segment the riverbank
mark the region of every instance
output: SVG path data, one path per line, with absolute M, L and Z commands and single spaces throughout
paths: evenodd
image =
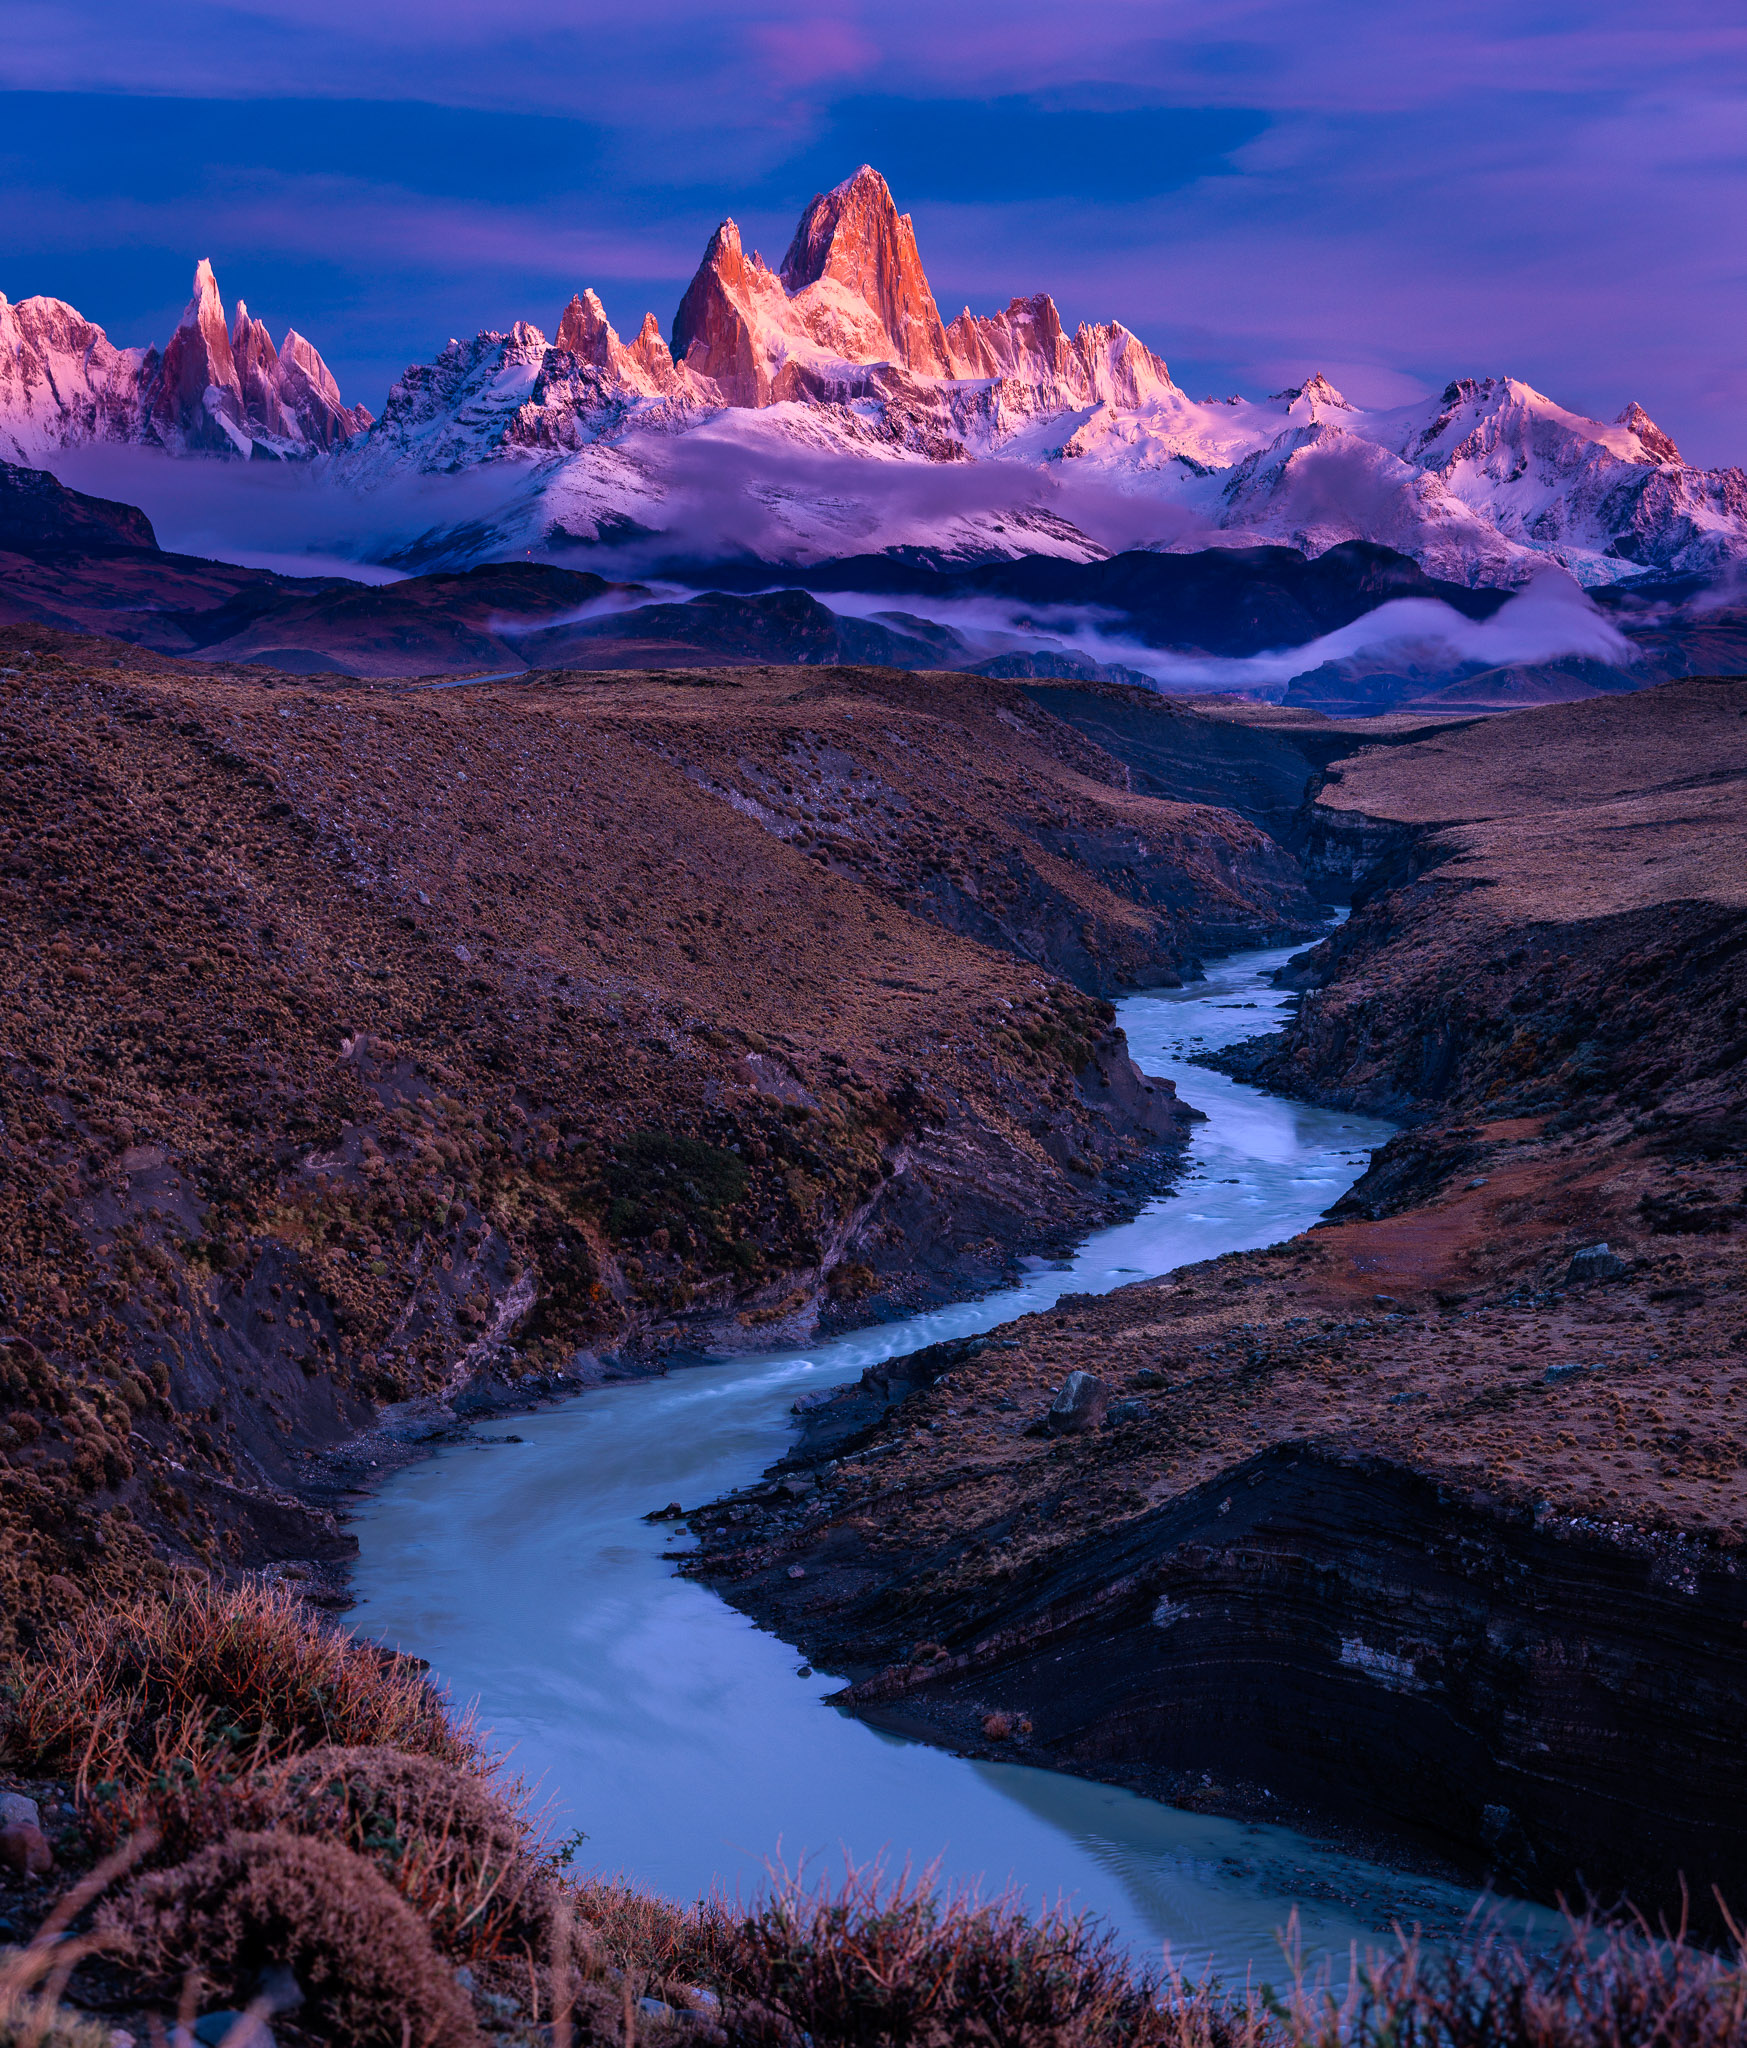
M 1317 916 L 1291 857 L 1239 812 L 1129 791 L 1122 765 L 1010 686 L 832 670 L 555 678 L 432 694 L 176 663 L 68 635 L 8 633 L 12 662 L 0 679 L 7 919 L 0 927 L 0 1307 L 3 1631 L 24 1643 L 87 1597 L 108 1601 L 186 1561 L 224 1573 L 283 1566 L 330 1587 L 352 1551 L 328 1459 L 354 1445 L 344 1478 L 451 1395 L 584 1386 L 623 1359 L 776 1337 L 975 1292 L 1145 1199 L 1185 1132 L 1179 1107 L 1143 1086 L 1111 1028 L 1107 989 L 1181 978 L 1202 946 L 1249 932 L 1314 932 Z
M 870 2039 L 923 2044 L 998 2037 L 1024 2048 L 1317 2048 L 1335 2038 L 1365 2048 L 1412 2039 L 1433 2048 L 1499 2043 L 1539 2048 L 1618 2048 L 1622 2012 L 1645 2037 L 1680 2048 L 1739 2048 L 1747 1999 L 1740 1960 L 1709 1956 L 1684 1936 L 1648 1944 L 1634 1925 L 1577 1925 L 1526 1943 L 1495 1922 L 1474 1925 L 1446 1955 L 1400 1933 L 1345 1979 L 1308 1968 L 1289 1940 L 1276 1979 L 1233 1986 L 1129 1959 L 1096 1925 L 1066 1913 L 938 1892 L 927 1880 L 854 1870 L 838 1885 L 784 1882 L 750 1903 L 716 1897 L 683 1906 L 608 1880 L 575 1877 L 534 1826 L 525 1800 L 415 1674 L 321 1628 L 283 1596 L 193 1582 L 175 1602 L 135 1602 L 59 1632 L 53 1661 L 13 1677 L 0 1724 L 7 1774 L 0 1910 L 22 1944 L 0 1953 L 0 2038 L 11 2048 L 113 2048 L 165 2036 L 372 2048 L 621 2048 L 636 2040 L 744 2048 L 856 2048 Z
M 1626 1889 L 1646 1911 L 1747 1891 L 1747 1782 L 1724 1734 L 1747 1708 L 1747 1445 L 1741 1436 L 1743 1231 L 1741 788 L 1741 683 L 1707 683 L 1524 715 L 1346 763 L 1309 825 L 1307 866 L 1364 860 L 1357 915 L 1292 976 L 1309 993 L 1292 1029 L 1238 1057 L 1239 1070 L 1277 1086 L 1415 1118 L 1323 1228 L 1286 1244 L 1022 1319 L 986 1349 L 833 1448 L 837 1472 L 801 1524 L 703 1511 L 701 1572 L 760 1620 L 851 1676 L 856 1710 L 971 1754 L 1016 1756 L 1242 1814 L 1285 1789 L 1332 1824 L 1377 1829 L 1532 1895 Z M 1058 1436 L 1043 1414 L 1072 1372 L 1089 1373 L 1118 1410 Z M 1472 796 L 1473 823 L 1437 824 Z
M 1341 1956 L 1402 1920 L 1457 1939 L 1473 1893 L 1370 1862 L 1356 1839 L 1335 1850 L 1292 1833 L 1285 1801 L 1255 1829 L 1167 1808 L 1013 1760 L 989 1767 L 891 1740 L 820 1704 L 847 1676 L 836 1660 L 808 1661 L 672 1568 L 690 1544 L 664 1510 L 748 1485 L 803 1425 L 838 1412 L 832 1389 L 877 1384 L 882 1402 L 1020 1311 L 1101 1293 L 1209 1252 L 1266 1241 L 1307 1224 L 1355 1178 L 1390 1126 L 1271 1098 L 1188 1062 L 1188 1055 L 1273 1022 L 1290 999 L 1268 985 L 1286 950 L 1211 962 L 1205 983 L 1123 999 L 1118 1015 L 1144 1071 L 1194 1082 L 1199 1121 L 1177 1189 L 1130 1221 L 1093 1234 L 1062 1261 L 1036 1261 L 1016 1288 L 828 1338 L 691 1364 L 659 1382 L 621 1385 L 516 1421 L 447 1447 L 357 1503 L 354 1627 L 429 1660 L 459 1700 L 477 1697 L 498 1741 L 559 1801 L 555 1827 L 585 1826 L 591 1858 L 673 1898 L 761 1886 L 770 1852 L 834 1868 L 839 1854 L 940 1870 L 942 1883 L 1022 1884 L 1034 1906 L 1067 1892 L 1141 1955 L 1165 1944 L 1235 1980 L 1275 1964 L 1277 1931 L 1297 1909 L 1308 1953 Z M 812 1517 L 821 1497 L 790 1472 L 758 1515 L 783 1525 Z

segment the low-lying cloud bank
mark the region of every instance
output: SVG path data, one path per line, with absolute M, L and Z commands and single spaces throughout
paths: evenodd
M 699 566 L 713 560 L 792 560 L 884 552 L 899 545 L 950 548 L 982 543 L 1019 552 L 1076 552 L 1076 535 L 1114 552 L 1139 545 L 1180 550 L 1221 540 L 1186 511 L 1055 470 L 1002 462 L 936 463 L 776 447 L 758 419 L 737 416 L 677 443 L 650 484 L 647 528 L 598 545 L 562 549 L 557 558 L 617 579 L 660 580 L 666 601 L 711 587 Z M 383 557 L 475 547 L 482 560 L 542 551 L 510 544 L 527 534 L 531 476 L 526 464 L 489 464 L 458 475 L 401 475 L 365 491 L 338 486 L 328 466 L 176 461 L 149 451 L 81 448 L 57 460 L 56 470 L 72 487 L 142 505 L 167 549 L 287 572 L 389 582 L 402 573 Z M 820 601 L 843 615 L 869 619 L 901 610 L 958 634 L 970 663 L 1009 652 L 1058 653 L 1141 672 L 1166 690 L 1278 694 L 1293 677 L 1329 662 L 1388 660 L 1420 671 L 1544 663 L 1576 657 L 1622 666 L 1637 658 L 1634 646 L 1562 570 L 1549 568 L 1510 596 L 1488 620 L 1472 621 L 1437 599 L 1398 598 L 1318 640 L 1237 658 L 1150 646 L 1122 613 L 1096 607 L 817 590 Z M 672 570 L 682 558 L 692 565 L 681 589 Z
M 1122 615 L 1097 607 L 1017 605 L 993 599 L 940 600 L 840 592 L 816 592 L 831 609 L 872 619 L 899 609 L 959 632 L 975 660 L 1014 651 L 1077 655 L 1098 664 L 1136 669 L 1167 690 L 1256 694 L 1281 691 L 1294 677 L 1331 662 L 1384 657 L 1419 670 L 1530 665 L 1577 657 L 1623 666 L 1637 658 L 1637 650 L 1563 570 L 1548 569 L 1513 595 L 1486 621 L 1470 620 L 1439 599 L 1392 599 L 1350 624 L 1311 641 L 1242 658 L 1187 654 L 1148 645 L 1123 630 Z
M 338 485 L 326 461 L 291 463 L 171 457 L 149 449 L 83 446 L 62 452 L 51 463 L 55 474 L 70 488 L 140 506 L 152 521 L 160 546 L 169 551 L 300 575 L 344 575 L 363 583 L 387 582 L 406 572 L 388 559 L 423 534 L 472 530 L 483 544 L 481 558 L 490 556 L 490 537 L 512 521 L 527 480 L 525 470 L 481 468 L 458 475 L 405 474 L 365 492 Z
M 748 560 L 802 564 L 899 549 L 1089 555 L 1139 548 L 1185 549 L 1217 543 L 1216 529 L 1192 508 L 1152 495 L 1123 490 L 1070 464 L 1002 460 L 932 461 L 897 453 L 875 441 L 853 453 L 797 443 L 779 407 L 766 414 L 731 411 L 666 444 L 636 481 L 643 489 L 635 514 L 642 532 L 613 540 L 609 494 L 632 479 L 589 466 L 557 484 L 550 501 L 561 513 L 566 493 L 576 493 L 575 526 L 591 533 L 597 512 L 608 514 L 607 539 L 594 550 L 603 574 L 657 574 L 680 563 Z

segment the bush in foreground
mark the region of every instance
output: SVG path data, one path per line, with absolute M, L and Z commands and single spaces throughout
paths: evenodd
M 266 1586 L 224 1587 L 190 1577 L 170 1600 L 145 1595 L 114 1608 L 85 1610 L 45 1639 L 31 1663 L 15 1668 L 3 1731 L 6 1749 L 31 1768 L 76 1776 L 82 1790 L 93 1782 L 136 1779 L 162 1769 L 169 1757 L 211 1755 L 215 1745 L 252 1752 L 258 1762 L 319 1745 L 386 1745 L 460 1766 L 479 1763 L 479 1749 L 468 1730 L 453 1723 L 436 1691 L 408 1666 L 367 1644 L 314 1623 L 290 1593 Z
M 854 1871 L 834 1890 L 785 1879 L 749 1909 L 715 1898 L 687 1908 L 602 1879 L 571 1882 L 537 1847 L 513 1789 L 498 1784 L 478 1743 L 411 1668 L 324 1626 L 279 1592 L 189 1585 L 173 1604 L 147 1601 L 78 1619 L 7 1676 L 0 1739 L 12 1764 L 76 1778 L 97 1845 L 126 1843 L 62 1899 L 29 1949 L 0 1964 L 0 2048 L 93 2048 L 89 2027 L 61 2003 L 69 1971 L 99 1937 L 123 1960 L 141 1994 L 176 2003 L 190 1963 L 211 1993 L 244 2005 L 264 1968 L 289 1965 L 308 1997 L 297 2023 L 306 2036 L 370 2048 L 476 2048 L 481 2036 L 455 1964 L 472 1967 L 474 1996 L 496 2039 L 580 2048 L 683 2037 L 638 2004 L 645 1993 L 692 2014 L 684 2037 L 734 2048 L 1373 2048 L 1747 2048 L 1747 1954 L 1720 1955 L 1630 1924 L 1577 1924 L 1554 1953 L 1533 1952 L 1485 1928 L 1454 1955 L 1407 1943 L 1355 1970 L 1338 1995 L 1292 1971 L 1286 1995 L 1229 2000 L 1216 1987 L 1139 1971 L 1094 1924 Z M 101 1893 L 100 1936 L 61 1939 Z
M 316 1748 L 302 1753 L 263 1777 L 259 1797 L 278 1828 L 341 1843 L 372 1861 L 385 1879 L 426 1920 L 440 1948 L 452 1955 L 474 1960 L 498 1953 L 511 1941 L 528 1948 L 546 1945 L 549 1875 L 529 1846 L 529 1827 L 507 1796 L 484 1779 L 433 1756 L 416 1755 L 384 1746 Z
M 340 1846 L 287 1833 L 235 1834 L 173 1869 L 147 1874 L 107 1910 L 100 1929 L 156 1990 L 174 1999 L 187 1971 L 196 1970 L 208 1991 L 241 2009 L 253 1995 L 263 1972 L 275 1966 L 290 1968 L 305 1996 L 310 2026 L 336 2040 L 365 2048 L 477 2048 L 480 2039 L 467 1998 L 436 1953 L 429 1929 L 368 1860 Z

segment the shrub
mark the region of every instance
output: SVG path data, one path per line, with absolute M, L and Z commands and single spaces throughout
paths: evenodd
M 1223 2047 L 1257 2039 L 1254 2020 L 1242 2010 L 1225 2016 L 1207 1996 L 1178 1989 L 1173 1997 L 1133 1969 L 1112 1938 L 1089 1921 L 1056 1911 L 1029 1919 L 1011 1897 L 987 1904 L 904 1878 L 888 1887 L 877 1869 L 852 1871 L 836 1891 L 807 1892 L 793 1879 L 735 1929 L 729 1952 L 729 2025 L 734 2042 L 792 2048 L 798 2034 L 850 2048 L 1069 2048 L 1082 2043 Z
M 662 1226 L 675 1232 L 706 1224 L 743 1198 L 747 1183 L 746 1168 L 740 1156 L 699 1139 L 646 1130 L 633 1133 L 621 1143 L 616 1159 L 606 1168 L 605 1180 L 611 1199 L 605 1224 L 610 1235 L 620 1239 L 647 1237 Z
M 289 1967 L 306 1995 L 300 2024 L 360 2048 L 475 2048 L 481 2042 L 467 2000 L 436 1952 L 426 1926 L 369 1861 L 340 1846 L 281 1832 L 235 1834 L 179 1866 L 142 1877 L 100 1920 L 101 1930 L 125 1947 L 148 1982 L 164 1992 L 176 1991 L 189 1967 L 199 1972 L 209 1990 L 243 2006 L 265 1967 Z
M 11 1694 L 3 1729 L 6 1748 L 27 1765 L 47 1772 L 76 1773 L 82 1790 L 95 1781 L 141 1782 L 183 1760 L 204 1777 L 226 1751 L 259 1761 L 319 1745 L 392 1745 L 459 1765 L 475 1762 L 480 1752 L 468 1731 L 453 1724 L 438 1693 L 411 1668 L 378 1649 L 313 1620 L 291 1594 L 274 1587 L 225 1588 L 189 1577 L 172 1597 L 146 1596 L 113 1607 L 81 1611 L 41 1643 L 32 1662 L 8 1674 Z
M 340 1842 L 371 1861 L 398 1893 L 425 1918 L 440 1948 L 472 1960 L 493 1955 L 512 1937 L 528 1947 L 544 1946 L 552 1879 L 528 1847 L 529 1827 L 512 1802 L 483 1778 L 435 1758 L 381 1747 L 315 1748 L 282 1765 L 260 1782 L 275 1826 Z

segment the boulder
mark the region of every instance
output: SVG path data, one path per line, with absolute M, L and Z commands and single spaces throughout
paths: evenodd
M 37 1802 L 25 1794 L 14 1792 L 0 1792 L 0 1827 L 25 1826 L 40 1828 L 41 1818 Z
M 0 1829 L 0 1865 L 22 1880 L 45 1877 L 53 1870 L 55 1861 L 50 1844 L 39 1827 L 28 1824 L 13 1824 Z
M 260 2016 L 252 2012 L 222 2009 L 204 2015 L 194 2023 L 190 2039 L 199 2048 L 256 2048 L 274 2048 L 274 2037 Z
M 1628 1271 L 1626 1262 L 1611 1251 L 1607 1243 L 1602 1242 L 1576 1251 L 1570 1262 L 1565 1281 L 1567 1286 L 1619 1278 Z
M 1103 1424 L 1107 1428 L 1114 1428 L 1126 1423 L 1137 1422 L 1146 1419 L 1149 1411 L 1146 1401 L 1136 1398 L 1126 1398 L 1110 1405 Z
M 1077 1369 L 1070 1374 L 1057 1392 L 1045 1418 L 1045 1433 L 1054 1436 L 1064 1436 L 1084 1433 L 1097 1428 L 1104 1419 L 1110 1403 L 1110 1389 L 1100 1378 L 1083 1370 Z

